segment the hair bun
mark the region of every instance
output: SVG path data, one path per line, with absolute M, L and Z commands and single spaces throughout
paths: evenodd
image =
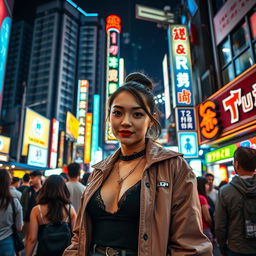
M 143 85 L 149 90 L 151 91 L 153 88 L 153 83 L 145 74 L 138 72 L 133 72 L 135 73 L 130 73 L 125 79 L 125 83 L 130 82 L 136 82 Z

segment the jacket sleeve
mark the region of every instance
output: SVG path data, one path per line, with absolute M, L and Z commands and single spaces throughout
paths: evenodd
M 220 247 L 221 252 L 224 253 L 226 252 L 227 248 L 227 228 L 228 216 L 225 203 L 223 196 L 223 191 L 222 188 L 219 192 L 218 199 L 216 204 L 215 215 L 215 231 L 216 237 Z
M 175 174 L 173 178 L 174 179 L 173 184 L 171 217 L 168 246 L 168 251 L 167 255 L 176 256 L 193 255 L 208 256 L 212 255 L 212 244 L 202 232 L 202 226 L 201 207 L 199 202 L 199 198 L 197 190 L 197 185 L 195 176 L 191 169 L 182 157 L 173 158 L 172 168 L 176 168 L 174 172 Z
M 75 256 L 79 255 L 79 247 L 80 247 L 79 243 L 79 239 L 81 236 L 85 236 L 85 234 L 81 234 L 81 232 L 85 232 L 84 229 L 81 228 L 84 222 L 83 221 L 85 213 L 83 210 L 84 208 L 84 196 L 82 196 L 81 199 L 80 209 L 79 209 L 77 217 L 73 230 L 73 235 L 71 243 L 72 244 L 68 247 L 67 247 L 63 254 L 63 256 Z M 88 186 L 93 177 L 93 173 L 89 176 L 87 184 Z

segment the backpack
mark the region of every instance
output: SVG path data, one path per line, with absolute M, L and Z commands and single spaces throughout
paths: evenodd
M 231 183 L 230 183 L 243 197 L 243 207 L 242 214 L 244 226 L 244 237 L 247 239 L 256 239 L 256 197 L 255 193 L 243 193 Z
M 37 255 L 40 256 L 40 255 L 49 256 L 53 255 L 54 256 L 62 255 L 65 249 L 71 244 L 71 240 L 72 236 L 70 210 L 71 206 L 69 204 L 69 210 L 68 214 L 69 222 L 51 222 L 47 224 L 44 224 L 44 226 L 40 234 L 40 229 L 39 231 L 38 242 L 39 240 L 38 246 Z

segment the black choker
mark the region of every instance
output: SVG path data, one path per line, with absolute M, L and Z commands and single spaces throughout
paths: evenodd
M 146 151 L 146 149 L 143 150 L 139 152 L 137 152 L 131 155 L 125 155 L 125 156 L 120 153 L 119 158 L 119 160 L 126 161 L 130 161 L 141 157 L 145 155 Z

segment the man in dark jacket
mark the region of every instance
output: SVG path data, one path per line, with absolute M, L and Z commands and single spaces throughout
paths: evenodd
M 42 173 L 38 170 L 36 170 L 30 173 L 30 184 L 31 186 L 24 190 L 22 194 L 21 200 L 21 204 L 23 208 L 24 228 L 24 234 L 27 235 L 28 226 L 30 218 L 30 214 L 32 209 L 36 204 L 36 198 L 42 186 Z
M 255 203 L 250 205 L 250 210 L 253 210 L 256 214 L 256 150 L 251 148 L 243 147 L 239 147 L 234 154 L 234 167 L 236 174 L 233 178 L 230 184 L 225 185 L 220 189 L 215 212 L 215 231 L 217 240 L 219 244 L 222 255 L 235 256 L 256 256 L 256 231 L 254 239 L 248 239 L 248 234 L 246 234 L 245 216 L 245 212 L 244 211 L 248 196 L 250 196 L 250 200 L 254 200 Z

